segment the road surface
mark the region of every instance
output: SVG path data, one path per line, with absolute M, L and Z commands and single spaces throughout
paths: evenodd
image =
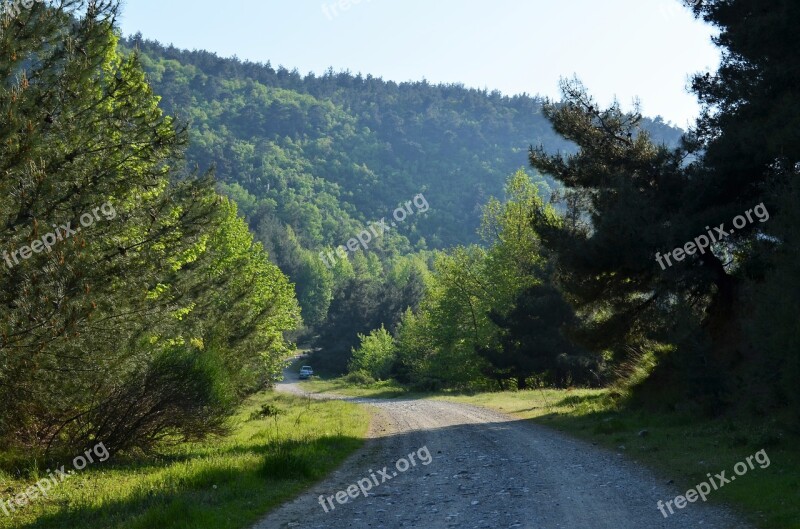
M 568 437 L 555 431 L 480 408 L 442 401 L 397 399 L 389 400 L 352 399 L 377 409 L 366 446 L 346 460 L 342 467 L 295 500 L 283 506 L 256 525 L 253 529 L 437 529 L 441 528 L 492 529 L 631 529 L 658 528 L 753 529 L 724 510 L 697 501 L 665 518 L 656 506 L 658 500 L 668 501 L 683 493 L 617 454 Z M 278 389 L 298 394 L 304 393 L 294 380 L 288 380 Z M 348 486 L 356 498 L 347 497 Z

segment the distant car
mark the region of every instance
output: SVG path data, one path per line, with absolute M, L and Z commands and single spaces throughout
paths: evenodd
M 299 378 L 302 380 L 309 379 L 313 374 L 313 369 L 309 366 L 303 366 L 300 370 L 299 374 Z

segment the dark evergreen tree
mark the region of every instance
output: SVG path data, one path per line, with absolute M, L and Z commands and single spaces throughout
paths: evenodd
M 546 386 L 565 387 L 571 384 L 580 385 L 597 385 L 600 380 L 597 374 L 597 361 L 586 351 L 581 349 L 572 342 L 567 334 L 570 328 L 578 324 L 578 319 L 572 307 L 565 301 L 561 292 L 551 284 L 540 284 L 527 289 L 520 294 L 512 310 L 503 315 L 493 311 L 488 317 L 500 328 L 500 348 L 484 348 L 477 350 L 492 366 L 491 378 L 514 378 L 520 390 L 528 388 L 528 379 L 535 377 Z
M 800 307 L 800 293 L 797 288 L 797 256 L 800 252 L 797 234 L 800 230 L 800 218 L 797 214 L 800 179 L 800 47 L 800 35 L 796 29 L 800 19 L 800 4 L 791 0 L 709 0 L 697 4 L 694 13 L 720 30 L 716 41 L 723 51 L 723 62 L 717 72 L 697 75 L 692 86 L 704 106 L 704 112 L 687 141 L 688 148 L 700 157 L 693 167 L 696 175 L 689 184 L 691 210 L 711 210 L 726 216 L 736 215 L 760 202 L 766 203 L 771 219 L 759 227 L 755 238 L 752 230 L 736 233 L 736 267 L 726 266 L 733 292 L 718 310 L 746 321 L 748 329 L 755 330 L 751 348 L 743 348 L 746 360 L 740 368 L 740 388 L 756 406 L 783 406 L 788 400 L 800 418 L 800 397 L 796 382 L 800 372 L 797 337 L 800 333 L 797 312 Z M 729 335 L 745 339 L 735 328 Z

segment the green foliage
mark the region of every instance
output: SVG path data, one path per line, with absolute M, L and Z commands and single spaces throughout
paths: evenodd
M 453 86 L 433 86 L 426 83 L 397 84 L 370 77 L 363 78 L 345 73 L 301 77 L 282 68 L 218 58 L 211 53 L 181 51 L 136 38 L 125 41 L 126 48 L 141 50 L 146 69 L 168 112 L 183 116 L 193 124 L 188 158 L 202 167 L 216 165 L 218 178 L 241 198 L 241 190 L 228 186 L 239 185 L 258 201 L 275 201 L 275 206 L 253 214 L 254 227 L 261 215 L 269 213 L 294 230 L 304 248 L 315 249 L 343 244 L 369 222 L 388 216 L 399 202 L 423 191 L 432 204 L 431 213 L 423 219 L 408 218 L 395 236 L 394 250 L 406 252 L 422 241 L 434 248 L 475 241 L 479 217 L 475 214 L 489 195 L 501 193 L 504 176 L 520 166 L 531 137 L 543 137 L 555 149 L 570 146 L 551 133 L 540 113 L 541 100 L 526 96 L 504 97 L 499 94 Z
M 157 355 L 139 372 L 132 373 L 128 379 L 102 398 L 98 405 L 79 420 L 84 439 L 70 439 L 72 446 L 89 446 L 93 439 L 101 439 L 108 450 L 115 453 L 133 448 L 149 450 L 166 441 L 190 441 L 202 439 L 210 434 L 226 434 L 226 421 L 237 403 L 236 394 L 217 356 L 209 352 L 199 353 L 193 350 L 174 348 Z M 71 427 L 66 432 L 72 433 Z
M 348 384 L 352 384 L 358 386 L 369 386 L 375 383 L 376 379 L 368 372 L 361 370 L 357 370 L 359 371 L 354 371 L 344 376 L 342 380 Z
M 349 367 L 350 373 L 359 372 L 367 373 L 376 380 L 383 380 L 389 375 L 396 353 L 396 346 L 392 335 L 382 326 L 367 335 L 359 334 L 360 346 L 352 351 L 352 358 Z
M 508 379 L 514 379 L 519 387 L 525 387 L 528 377 L 539 376 L 549 384 L 587 383 L 591 364 L 584 352 L 573 346 L 563 334 L 565 327 L 576 323 L 577 318 L 551 282 L 546 272 L 548 264 L 532 221 L 537 214 L 557 222 L 556 211 L 543 203 L 530 177 L 523 171 L 519 171 L 507 180 L 505 204 L 491 198 L 484 210 L 481 234 L 488 246 L 486 250 L 476 246 L 457 248 L 447 254 L 437 255 L 435 270 L 418 312 L 406 312 L 397 333 L 399 350 L 396 374 L 400 380 L 422 390 L 432 390 L 447 386 L 456 387 L 482 386 L 493 380 L 502 387 Z
M 691 191 L 697 196 L 694 207 L 738 213 L 763 201 L 771 218 L 738 244 L 734 252 L 738 290 L 735 302 L 745 309 L 734 315 L 744 328 L 731 335 L 740 337 L 735 346 L 729 346 L 737 356 L 733 368 L 737 389 L 746 391 L 749 397 L 740 399 L 756 414 L 771 414 L 774 409 L 790 406 L 794 429 L 800 429 L 800 396 L 796 382 L 800 372 L 798 352 L 800 292 L 798 288 L 798 238 L 800 220 L 797 211 L 800 170 L 800 90 L 794 73 L 800 64 L 796 51 L 800 43 L 796 28 L 800 18 L 800 5 L 786 0 L 738 0 L 731 2 L 713 0 L 694 7 L 695 14 L 719 29 L 718 42 L 723 52 L 722 64 L 715 73 L 695 76 L 692 88 L 704 106 L 704 112 L 687 140 L 688 149 L 703 156 L 695 169 L 699 175 Z
M 268 258 L 259 244 L 255 243 L 245 223 L 237 217 L 236 206 L 226 199 L 219 199 L 218 219 L 208 240 L 206 250 L 198 261 L 193 291 L 201 292 L 211 286 L 215 287 L 204 292 L 205 303 L 195 303 L 181 321 L 193 330 L 185 335 L 185 340 L 200 339 L 203 347 L 219 350 L 223 355 L 226 367 L 234 376 L 240 392 L 247 393 L 262 387 L 278 377 L 284 360 L 290 356 L 295 348 L 284 339 L 284 333 L 297 327 L 300 320 L 299 307 L 294 295 L 294 289 L 284 274 Z
M 177 437 L 194 438 L 221 431 L 223 417 L 243 395 L 272 381 L 292 349 L 283 336 L 299 324 L 299 312 L 291 284 L 254 241 L 232 203 L 215 194 L 212 180 L 184 174 L 181 155 L 187 135 L 160 111 L 136 56 L 120 57 L 112 21 L 116 15 L 114 3 L 95 3 L 88 11 L 84 2 L 67 2 L 57 9 L 35 4 L 12 23 L 3 18 L 0 39 L 0 107 L 5 120 L 0 130 L 0 248 L 10 257 L 0 265 L 0 393 L 5 404 L 0 412 L 0 438 L 9 445 L 34 450 L 83 448 L 89 440 L 108 436 L 109 449 L 151 448 L 154 442 Z M 27 260 L 19 250 L 56 233 L 61 234 L 51 251 L 32 252 Z M 80 229 L 70 235 L 62 225 Z
M 667 350 L 649 372 L 645 387 L 637 390 L 663 405 L 675 405 L 675 399 L 690 399 L 702 409 L 716 414 L 738 405 L 760 414 L 777 407 L 797 408 L 796 376 L 798 372 L 796 311 L 799 298 L 795 286 L 798 220 L 796 210 L 800 147 L 797 125 L 800 114 L 800 93 L 792 73 L 798 69 L 796 24 L 800 19 L 798 4 L 789 1 L 709 0 L 693 6 L 696 14 L 719 28 L 723 61 L 717 73 L 696 75 L 693 87 L 705 109 L 696 126 L 676 150 L 660 144 L 647 133 L 637 110 L 627 114 L 616 104 L 601 110 L 577 81 L 563 82 L 564 101 L 545 103 L 544 112 L 558 133 L 577 144 L 577 153 L 549 154 L 545 145 L 530 150 L 531 166 L 556 178 L 565 187 L 560 193 L 567 210 L 561 222 L 539 215 L 533 220 L 545 248 L 557 257 L 556 278 L 583 322 L 573 337 L 594 351 L 612 351 L 611 363 L 633 375 L 642 371 L 628 368 L 640 351 Z M 660 269 L 655 259 L 709 231 L 725 225 L 730 233 L 703 251 L 686 252 L 686 257 Z M 750 222 L 732 231 L 732 219 L 758 206 L 769 212 L 769 222 Z
M 313 363 L 335 373 L 342 373 L 347 369 L 352 349 L 358 345 L 358 334 L 365 334 L 383 325 L 390 333 L 395 331 L 404 312 L 409 308 L 416 309 L 423 295 L 429 264 L 426 253 L 396 258 L 381 262 L 375 254 L 358 253 L 349 261 L 339 261 L 332 271 L 334 278 L 333 296 L 325 323 L 320 328 L 320 333 L 316 342 L 323 350 L 314 356 Z
M 710 226 L 733 218 L 718 218 L 719 210 L 692 210 L 698 191 L 691 189 L 696 179 L 694 168 L 684 163 L 686 151 L 656 144 L 642 127 L 639 112 L 626 113 L 616 104 L 601 110 L 578 81 L 567 81 L 562 84 L 564 102 L 547 104 L 544 110 L 558 132 L 577 142 L 580 151 L 573 155 L 548 155 L 542 146 L 530 150 L 530 163 L 539 170 L 556 176 L 565 186 L 563 197 L 567 209 L 562 220 L 538 214 L 533 221 L 545 248 L 557 258 L 556 278 L 582 322 L 572 335 L 579 345 L 598 352 L 611 351 L 612 368 L 626 364 L 632 352 L 660 343 L 677 344 L 679 357 L 694 359 L 690 376 L 699 381 L 711 381 L 730 357 L 728 336 L 737 331 L 735 322 L 737 282 L 734 273 L 736 262 L 723 263 L 743 244 L 756 238 L 756 231 L 741 230 L 735 238 L 723 240 L 707 251 L 695 253 L 667 268 L 660 268 L 655 256 L 686 244 Z M 707 401 L 710 408 L 720 406 L 724 388 L 703 382 L 694 385 L 693 398 Z M 704 354 L 703 349 L 709 342 L 715 354 Z M 662 386 L 674 385 L 667 375 L 661 382 Z M 674 373 L 675 378 L 684 378 L 684 374 Z
M 449 254 L 437 254 L 434 274 L 419 308 L 417 317 L 404 321 L 400 333 L 402 346 L 411 345 L 400 357 L 411 362 L 400 369 L 411 371 L 412 381 L 421 378 L 437 379 L 455 387 L 465 387 L 482 381 L 485 364 L 475 353 L 475 345 L 492 339 L 495 330 L 485 314 L 489 295 L 489 287 L 481 267 L 485 260 L 485 251 L 475 246 L 468 248 L 457 248 Z
M 371 222 L 387 219 L 398 204 L 422 191 L 432 207 L 424 216 L 413 215 L 370 245 L 369 252 L 378 255 L 386 273 L 396 266 L 396 259 L 416 251 L 478 242 L 479 212 L 489 197 L 501 195 L 504 177 L 524 163 L 524 153 L 532 138 L 540 138 L 552 150 L 572 151 L 573 145 L 554 134 L 541 112 L 541 99 L 527 96 L 510 97 L 455 85 L 432 86 L 426 82 L 402 84 L 343 73 L 301 76 L 286 69 L 218 57 L 205 51 L 182 51 L 137 37 L 123 41 L 124 50 L 137 50 L 165 110 L 191 123 L 187 160 L 202 167 L 214 166 L 221 191 L 235 200 L 272 260 L 295 282 L 307 329 L 303 337 L 308 341 L 319 334 L 316 344 L 324 348 L 323 362 L 334 371 L 343 371 L 356 336 L 384 324 L 392 332 L 406 306 L 415 307 L 420 296 L 417 280 L 383 283 L 383 279 L 345 280 L 322 266 L 319 253 L 346 243 Z M 658 120 L 647 123 L 654 133 L 674 144 L 680 133 Z M 545 200 L 555 188 L 553 179 L 536 175 L 540 193 Z
M 749 362 L 746 367 L 753 371 L 747 380 L 746 389 L 751 398 L 752 411 L 761 414 L 775 408 L 782 408 L 788 405 L 792 411 L 793 428 L 800 431 L 800 393 L 797 383 L 800 378 L 800 325 L 797 317 L 800 312 L 800 215 L 796 206 L 800 201 L 800 182 L 794 182 L 792 188 L 787 190 L 779 200 L 784 215 L 775 220 L 773 231 L 782 235 L 782 244 L 778 252 L 771 256 L 769 274 L 761 281 L 751 283 L 747 293 L 756 308 L 753 317 L 747 324 L 748 335 L 759 348 L 758 360 Z
M 479 349 L 479 353 L 491 363 L 498 378 L 504 376 L 515 379 L 517 389 L 528 389 L 528 378 L 535 377 L 543 384 L 553 387 L 567 387 L 571 385 L 601 385 L 598 360 L 572 343 L 566 334 L 569 327 L 577 325 L 578 320 L 572 308 L 564 299 L 561 292 L 551 284 L 534 285 L 520 293 L 514 303 L 513 309 L 504 315 L 491 311 L 488 317 L 502 330 L 499 340 L 499 347 Z

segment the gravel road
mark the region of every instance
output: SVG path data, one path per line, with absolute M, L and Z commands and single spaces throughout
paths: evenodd
M 752 529 L 725 511 L 699 502 L 691 504 L 665 519 L 656 507 L 657 500 L 668 501 L 683 493 L 617 454 L 565 436 L 557 432 L 481 408 L 441 401 L 396 399 L 392 400 L 352 399 L 375 408 L 376 413 L 366 446 L 348 459 L 339 470 L 257 524 L 254 529 L 437 528 L 601 529 L 668 528 Z M 360 495 L 340 505 L 334 495 L 361 481 L 369 496 Z M 293 380 L 280 385 L 280 390 L 304 394 Z M 409 469 L 400 472 L 395 463 L 404 458 Z M 327 510 L 319 503 L 322 495 Z M 413 452 L 415 465 L 409 464 Z

